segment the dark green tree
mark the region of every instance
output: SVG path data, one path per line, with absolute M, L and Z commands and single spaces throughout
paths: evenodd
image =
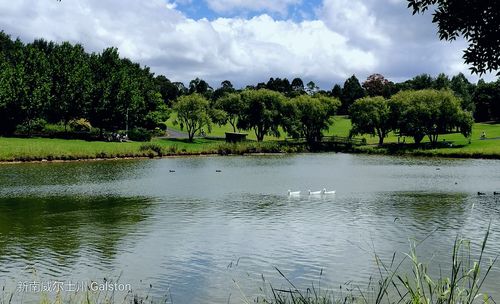
M 51 91 L 52 99 L 46 110 L 48 121 L 55 123 L 62 121 L 66 127 L 70 120 L 87 116 L 85 111 L 89 108 L 92 85 L 92 72 L 89 65 L 89 59 L 82 46 L 78 44 L 74 46 L 67 42 L 65 42 L 60 45 L 56 45 L 51 52 L 49 59 L 51 63 L 51 82 L 52 80 Z
M 195 93 L 203 95 L 205 98 L 210 99 L 213 93 L 213 89 L 207 82 L 202 79 L 198 78 L 193 79 L 189 84 L 189 94 L 191 94 Z
M 164 104 L 170 107 L 172 106 L 174 102 L 182 93 L 176 85 L 169 80 L 169 79 L 162 75 L 158 75 L 155 79 L 156 86 L 156 90 L 161 94 Z
M 472 129 L 473 121 L 472 114 L 462 110 L 459 99 L 454 94 L 451 90 L 421 90 L 419 91 L 403 91 L 396 94 L 392 97 L 390 103 L 392 119 L 394 123 L 393 127 L 399 131 L 400 135 L 413 137 L 417 145 L 427 135 L 431 143 L 436 145 L 439 135 L 449 133 L 457 129 L 466 137 L 470 136 Z
M 342 92 L 341 100 L 342 104 L 338 112 L 343 115 L 347 115 L 349 108 L 356 100 L 365 96 L 365 92 L 358 79 L 353 75 L 345 81 Z
M 373 136 L 377 136 L 379 139 L 379 145 L 382 145 L 385 139 L 392 129 L 391 114 L 388 100 L 380 96 L 374 97 L 366 97 L 359 99 L 352 104 L 350 110 L 350 116 L 352 124 L 352 128 L 350 134 L 353 135 L 369 134 Z
M 331 93 L 330 94 L 331 96 L 340 100 L 342 96 L 342 88 L 339 84 L 335 84 L 332 89 Z
M 282 112 L 285 101 L 285 97 L 281 93 L 265 89 L 258 90 L 246 90 L 241 93 L 241 98 L 243 103 L 243 107 L 238 120 L 238 128 L 245 130 L 253 129 L 259 142 L 263 141 L 265 135 L 272 135 L 278 137 L 280 136 L 279 127 L 283 121 L 283 117 Z
M 434 9 L 433 22 L 438 25 L 438 31 L 440 39 L 452 41 L 460 37 L 466 38 L 468 45 L 463 57 L 466 64 L 472 64 L 471 71 L 480 75 L 487 72 L 498 71 L 500 66 L 500 1 L 494 0 L 408 0 L 408 6 L 412 9 L 414 14 L 418 13 L 422 13 L 429 9 Z
M 215 101 L 216 101 L 222 97 L 227 94 L 236 92 L 236 90 L 234 88 L 232 83 L 228 80 L 224 80 L 221 84 L 220 87 L 215 90 L 212 96 L 212 100 Z
M 340 101 L 337 99 L 320 95 L 313 96 L 307 95 L 301 95 L 290 100 L 290 104 L 293 108 L 293 111 L 284 111 L 292 114 L 290 118 L 286 117 L 284 118 L 289 120 L 284 124 L 285 130 L 292 136 L 296 138 L 301 137 L 305 137 L 310 146 L 322 140 L 323 132 L 328 130 L 333 123 L 333 117 L 337 109 L 340 105 Z
M 233 132 L 237 132 L 237 126 L 238 118 L 243 109 L 243 105 L 240 93 L 227 93 L 216 101 L 214 108 L 223 111 L 223 115 L 217 115 L 215 121 L 217 124 L 222 125 L 228 123 L 232 126 Z
M 434 80 L 433 86 L 432 87 L 437 90 L 445 89 L 449 89 L 451 84 L 450 81 L 449 77 L 445 74 L 444 73 L 440 73 Z
M 196 133 L 201 131 L 201 130 L 206 127 L 210 133 L 211 125 L 209 101 L 202 95 L 194 92 L 193 94 L 181 96 L 174 105 L 174 109 L 177 114 L 177 119 L 173 122 L 180 125 L 181 129 L 185 128 L 188 133 L 189 141 L 192 142 Z
M 472 96 L 471 92 L 475 89 L 474 87 L 462 73 L 460 73 L 454 76 L 453 76 L 450 82 L 450 87 L 453 91 L 461 100 L 463 109 L 473 113 L 475 112 L 475 108 L 474 104 L 472 100 Z
M 315 83 L 314 81 L 309 81 L 306 85 L 306 93 L 311 96 L 316 94 L 319 90 L 319 88 Z
M 291 85 L 291 89 L 294 94 L 296 95 L 300 95 L 304 93 L 305 91 L 304 83 L 301 78 L 294 78 L 292 81 Z

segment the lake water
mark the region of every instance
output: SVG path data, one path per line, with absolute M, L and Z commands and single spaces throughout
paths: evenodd
M 307 154 L 302 155 L 227 157 L 205 157 L 146 160 L 0 165 L 0 286 L 4 286 L 7 293 L 27 303 L 38 296 L 15 291 L 20 282 L 39 281 L 83 282 L 113 280 L 132 286 L 134 292 L 145 293 L 160 297 L 166 295 L 175 303 L 240 303 L 245 296 L 252 301 L 270 282 L 276 287 L 288 287 L 275 268 L 280 269 L 295 285 L 306 288 L 319 282 L 323 288 L 337 289 L 342 284 L 365 286 L 376 272 L 375 253 L 389 262 L 394 252 L 408 252 L 410 240 L 425 240 L 417 249 L 423 260 L 445 269 L 449 266 L 452 246 L 457 235 L 473 240 L 473 252 L 476 254 L 491 220 L 491 235 L 486 252 L 488 258 L 500 253 L 500 197 L 492 194 L 500 189 L 500 161 L 428 159 L 336 154 Z M 492 272 L 484 290 L 500 298 L 500 264 Z M 310 197 L 305 192 L 324 189 L 338 191 L 335 195 Z M 288 197 L 287 189 L 303 191 L 300 197 Z M 478 191 L 486 192 L 485 196 L 477 196 Z

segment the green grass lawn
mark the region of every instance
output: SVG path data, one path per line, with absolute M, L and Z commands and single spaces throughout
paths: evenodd
M 221 126 L 216 124 L 212 124 L 212 129 L 210 133 L 205 128 L 206 135 L 214 137 L 225 137 L 225 132 L 234 132 L 232 127 L 229 123 L 225 125 Z M 173 121 L 176 119 L 176 113 L 172 113 L 170 117 L 166 122 L 167 128 L 177 131 L 182 132 L 179 125 L 174 125 Z M 265 136 L 264 140 L 284 140 L 287 136 L 286 132 L 283 131 L 282 128 L 279 128 L 281 136 L 279 138 L 271 136 Z M 256 136 L 254 130 L 238 130 L 242 133 L 248 133 L 247 139 L 252 140 L 256 140 Z
M 128 142 L 124 143 L 75 140 L 54 139 L 42 138 L 8 138 L 0 137 L 0 161 L 26 160 L 53 159 L 75 159 L 125 157 L 131 157 L 148 156 L 148 151 L 141 151 L 141 146 L 145 143 L 137 142 Z M 157 138 L 150 142 L 174 153 L 200 153 L 214 148 L 221 143 L 221 141 L 202 139 L 195 139 L 193 143 L 186 142 L 188 140 L 166 139 Z
M 65 160 L 97 158 L 130 157 L 151 156 L 151 151 L 140 149 L 145 143 L 135 142 L 120 143 L 110 142 L 91 142 L 80 140 L 71 140 L 40 138 L 6 138 L 0 137 L 0 161 L 55 159 Z M 487 157 L 500 158 L 500 141 L 492 138 L 500 138 L 500 124 L 476 123 L 473 128 L 471 143 L 460 134 L 448 134 L 440 136 L 440 142 L 444 139 L 448 142 L 452 142 L 453 146 L 449 148 L 429 149 L 407 149 L 405 153 L 421 155 L 465 157 Z M 214 140 L 202 138 L 196 138 L 192 144 L 183 139 L 154 138 L 151 143 L 161 148 L 167 154 L 187 154 L 216 153 L 225 142 L 222 140 Z M 334 117 L 334 123 L 324 135 L 348 136 L 351 125 L 350 120 L 343 116 Z M 229 125 L 220 127 L 216 125 L 209 135 L 223 137 L 226 131 L 233 131 Z M 362 148 L 373 153 L 388 153 L 387 150 L 378 148 L 374 145 Z M 385 140 L 386 144 L 397 143 L 397 136 L 391 133 Z M 378 138 L 367 135 L 366 138 L 369 145 L 378 143 Z M 265 140 L 271 143 L 278 139 L 284 139 L 286 135 L 284 132 L 280 138 L 266 136 Z M 486 133 L 488 140 L 480 140 L 482 132 Z M 249 132 L 248 138 L 255 141 L 255 134 Z M 178 126 L 173 126 L 170 119 L 167 126 L 178 130 Z M 413 143 L 412 138 L 406 138 L 406 143 Z M 242 145 L 239 149 L 243 152 L 246 147 Z

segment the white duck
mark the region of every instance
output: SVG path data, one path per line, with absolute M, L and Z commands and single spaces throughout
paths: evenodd
M 319 195 L 323 194 L 323 191 L 314 191 L 308 190 L 308 194 L 311 195 Z
M 288 190 L 288 196 L 299 196 L 301 192 L 302 191 L 294 191 Z
M 327 191 L 325 187 L 322 191 L 322 194 L 327 195 L 331 195 L 336 193 L 336 192 L 335 190 L 331 191 Z

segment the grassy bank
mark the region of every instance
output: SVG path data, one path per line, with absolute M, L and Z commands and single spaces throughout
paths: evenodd
M 0 137 L 0 161 L 6 162 L 13 161 L 69 160 L 112 158 L 156 157 L 172 155 L 229 154 L 264 153 L 283 153 L 304 152 L 308 150 L 306 146 L 289 146 L 278 143 L 278 139 L 284 140 L 286 133 L 279 138 L 267 136 L 265 142 L 259 143 L 254 141 L 255 135 L 249 131 L 250 141 L 234 145 L 225 143 L 222 139 L 197 138 L 191 143 L 184 139 L 154 138 L 150 143 L 131 142 L 126 143 L 38 138 L 6 138 Z M 398 137 L 392 133 L 385 139 L 385 145 L 381 147 L 377 146 L 378 139 L 374 137 L 366 137 L 368 145 L 343 151 L 348 152 L 375 154 L 425 156 L 436 157 L 487 158 L 500 159 L 500 124 L 476 123 L 473 128 L 473 132 L 470 141 L 459 134 L 448 134 L 440 136 L 440 141 L 445 140 L 444 144 L 437 148 L 426 145 L 427 139 L 423 140 L 423 145 L 415 146 L 411 138 L 405 138 L 405 144 L 398 144 Z M 347 136 L 352 125 L 348 118 L 341 116 L 334 117 L 334 123 L 325 135 Z M 209 135 L 214 137 L 223 136 L 225 132 L 232 130 L 230 126 L 215 127 Z M 480 140 L 482 132 L 486 133 L 487 140 Z M 170 128 L 176 128 L 172 124 Z
M 288 153 L 305 151 L 298 147 L 289 147 L 281 145 L 275 141 L 259 143 L 252 141 L 236 144 L 229 144 L 222 140 L 196 139 L 191 143 L 183 139 L 169 139 L 157 138 L 148 143 L 134 142 L 119 143 L 115 142 L 92 142 L 80 140 L 71 140 L 40 138 L 6 138 L 0 137 L 0 161 L 6 162 L 19 161 L 39 161 L 100 159 L 121 158 L 158 157 L 167 156 L 217 154 L 221 155 L 255 153 Z

